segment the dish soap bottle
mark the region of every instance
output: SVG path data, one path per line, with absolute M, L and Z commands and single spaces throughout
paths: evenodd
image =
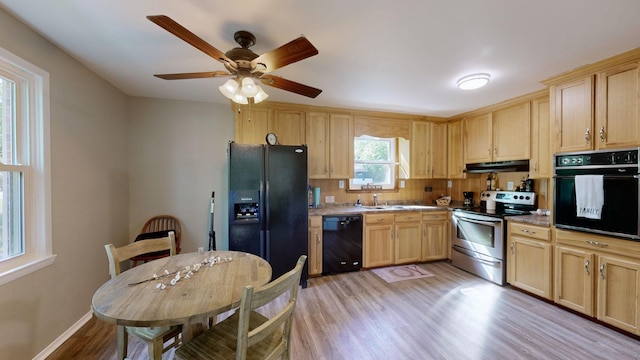
M 309 208 L 313 208 L 314 206 L 314 198 L 312 189 L 311 185 L 308 185 L 308 204 Z

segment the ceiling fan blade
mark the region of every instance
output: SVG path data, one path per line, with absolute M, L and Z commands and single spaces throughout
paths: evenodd
M 267 85 L 284 90 L 296 93 L 307 97 L 314 98 L 318 96 L 322 91 L 322 90 L 305 85 L 292 81 L 280 77 L 269 75 L 265 75 L 260 78 L 263 84 Z
M 258 68 L 260 72 L 267 73 L 287 65 L 307 58 L 318 54 L 318 50 L 303 36 L 298 38 L 278 48 L 263 54 L 252 60 L 252 68 Z
M 187 73 L 165 74 L 157 74 L 153 76 L 167 80 L 195 79 L 200 78 L 207 78 L 224 77 L 234 75 L 224 71 L 214 71 L 212 72 L 207 72 Z
M 225 54 L 185 28 L 167 16 L 163 15 L 155 15 L 151 16 L 147 16 L 148 19 L 166 30 L 215 59 L 223 63 L 227 64 L 233 68 L 237 68 L 237 64 L 232 60 L 228 58 Z

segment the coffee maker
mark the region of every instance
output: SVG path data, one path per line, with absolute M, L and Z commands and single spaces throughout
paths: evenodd
M 474 198 L 474 192 L 463 192 L 464 201 L 463 204 L 464 207 L 474 207 L 474 201 L 473 196 Z

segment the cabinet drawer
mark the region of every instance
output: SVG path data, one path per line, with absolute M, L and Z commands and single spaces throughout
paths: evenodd
M 398 213 L 394 214 L 394 220 L 396 223 L 403 222 L 419 222 L 423 219 L 422 218 L 421 214 L 418 212 L 400 212 L 402 213 Z
M 393 224 L 394 222 L 394 214 L 390 213 L 382 213 L 378 214 L 369 214 L 365 215 L 365 224 L 371 225 L 382 224 Z
M 619 239 L 611 237 L 560 229 L 556 229 L 555 235 L 557 243 L 579 247 L 585 249 L 596 250 L 635 258 L 640 260 L 640 243 L 635 241 Z
M 519 235 L 537 239 L 541 240 L 550 241 L 550 229 L 548 228 L 538 226 L 519 223 L 510 222 L 509 225 L 510 233 L 513 235 Z
M 435 212 L 433 211 L 422 212 L 422 220 L 425 221 L 431 221 L 448 220 L 449 216 L 448 212 L 444 211 Z
M 309 222 L 308 226 L 311 227 L 322 227 L 322 216 L 309 216 Z

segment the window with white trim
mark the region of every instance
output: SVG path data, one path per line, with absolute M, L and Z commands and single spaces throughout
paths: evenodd
M 0 48 L 0 285 L 16 279 L 52 263 L 55 257 L 52 253 L 51 239 L 49 145 L 49 78 L 48 73 L 5 50 Z
M 371 186 L 383 189 L 392 189 L 395 187 L 396 171 L 396 138 L 378 138 L 364 135 L 359 137 L 354 138 L 354 178 L 349 179 L 349 189 L 358 190 Z

